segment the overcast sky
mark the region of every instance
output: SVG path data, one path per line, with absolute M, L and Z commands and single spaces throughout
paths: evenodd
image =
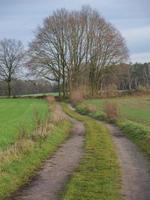
M 0 0 L 0 39 L 7 38 L 13 38 L 21 40 L 27 48 L 28 41 L 29 43 L 32 39 L 35 31 L 38 25 L 41 25 L 44 18 L 49 15 L 55 10 L 59 8 L 76 9 L 80 9 L 84 5 L 89 5 L 93 8 L 95 8 L 100 12 L 102 16 L 110 22 L 117 28 L 118 28 L 126 40 L 130 52 L 131 62 L 150 62 L 150 0 Z

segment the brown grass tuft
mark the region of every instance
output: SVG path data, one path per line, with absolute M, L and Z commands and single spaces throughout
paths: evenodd
M 34 142 L 30 139 L 21 139 L 19 140 L 12 145 L 7 149 L 3 151 L 0 152 L 0 164 L 3 164 L 7 162 L 7 163 L 17 159 L 18 158 L 20 154 L 25 153 L 29 151 L 33 148 L 34 144 Z
M 60 106 L 57 104 L 56 105 L 56 106 L 52 116 L 52 121 L 53 123 L 57 123 L 66 119 L 66 115 L 65 114 L 62 110 Z
M 117 104 L 116 103 L 112 103 L 108 102 L 110 103 L 107 102 L 105 105 L 105 107 L 104 107 L 107 119 L 111 122 L 115 122 L 117 119 L 119 115 L 119 109 Z
M 53 96 L 47 96 L 46 99 L 48 102 L 49 103 L 54 103 L 55 101 L 55 97 Z
M 50 122 L 49 118 L 48 120 L 47 118 L 46 122 L 42 123 L 39 128 L 35 130 L 36 131 L 32 134 L 31 138 L 32 136 L 32 140 L 36 140 L 40 138 L 44 138 L 43 139 L 47 137 L 51 132 L 54 127 L 55 126 L 51 123 Z
M 77 89 L 71 92 L 70 96 L 70 100 L 73 105 L 77 105 L 76 104 L 83 101 L 85 96 L 84 91 L 82 88 L 78 88 L 80 89 Z
M 96 112 L 97 110 L 96 106 L 91 104 L 87 105 L 89 104 L 86 105 L 86 110 L 89 112 Z

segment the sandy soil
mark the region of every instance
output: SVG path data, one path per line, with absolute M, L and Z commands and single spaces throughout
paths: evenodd
M 55 200 L 59 199 L 59 195 L 63 190 L 70 176 L 76 168 L 78 165 L 83 154 L 83 150 L 84 134 L 85 130 L 83 124 L 73 119 L 71 119 L 71 120 L 73 124 L 72 136 L 63 144 L 55 154 L 54 156 L 47 160 L 43 166 L 43 167 L 38 173 L 36 177 L 25 187 L 17 192 L 11 199 L 12 200 Z
M 122 172 L 122 193 L 123 199 L 128 200 L 150 200 L 150 181 L 149 164 L 147 160 L 144 156 L 132 142 L 124 136 L 118 128 L 113 125 L 108 124 L 107 126 L 110 131 L 112 134 L 114 143 L 115 143 L 117 150 L 120 163 L 121 170 Z

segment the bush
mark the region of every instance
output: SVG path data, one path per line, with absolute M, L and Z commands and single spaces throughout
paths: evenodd
M 50 96 L 50 95 L 46 97 L 46 100 L 49 102 L 47 103 L 51 103 L 50 104 L 55 102 L 55 97 L 54 96 Z
M 111 122 L 115 122 L 117 119 L 119 115 L 119 111 L 118 106 L 116 103 L 112 103 L 108 102 L 110 103 L 106 103 L 104 107 L 104 112 L 105 110 L 107 120 Z
M 77 105 L 76 104 L 83 101 L 84 99 L 84 92 L 82 88 L 78 88 L 80 89 L 73 90 L 70 95 L 70 100 L 73 105 Z

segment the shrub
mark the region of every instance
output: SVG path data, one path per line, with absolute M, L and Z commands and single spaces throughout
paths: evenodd
M 96 106 L 91 104 L 87 104 L 86 107 L 87 111 L 90 112 L 96 112 L 97 111 Z
M 78 88 L 78 89 L 72 91 L 70 95 L 70 100 L 73 105 L 77 105 L 76 104 L 83 101 L 84 99 L 85 93 L 84 95 L 84 90 L 82 88 Z
M 55 97 L 53 96 L 47 96 L 46 99 L 48 102 L 49 103 L 54 103 L 55 101 Z
M 118 105 L 116 103 L 112 103 L 108 102 L 110 103 L 106 103 L 104 107 L 104 112 L 105 110 L 107 120 L 111 122 L 115 122 L 117 120 L 119 113 Z

